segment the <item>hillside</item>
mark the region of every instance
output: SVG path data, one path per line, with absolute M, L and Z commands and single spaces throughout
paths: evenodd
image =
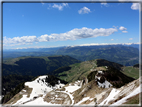
M 67 66 L 71 64 L 77 63 L 81 62 L 77 60 L 68 56 L 52 56 L 50 57 L 22 57 L 14 58 L 10 60 L 8 60 L 4 63 L 2 65 L 2 88 L 2 95 L 4 95 L 9 92 L 13 90 L 14 90 L 15 87 L 24 82 L 31 80 L 36 77 L 40 75 L 42 75 L 47 74 L 47 73 L 56 69 L 63 66 Z
M 108 69 L 108 65 L 109 67 L 113 67 L 113 68 L 116 72 L 116 73 L 118 72 L 123 73 L 121 75 L 125 74 L 133 78 L 134 78 L 134 75 L 130 75 L 130 74 L 126 68 L 128 68 L 120 64 L 113 62 L 108 61 L 103 59 L 97 59 L 95 60 L 85 61 L 83 62 L 70 65 L 69 66 L 61 67 L 53 71 L 48 73 L 49 74 L 54 75 L 66 81 L 70 82 L 82 79 L 86 79 L 84 78 L 88 76 L 87 75 L 93 71 L 96 71 L 101 70 L 105 71 Z M 129 70 L 132 70 L 132 74 L 136 73 L 135 74 L 136 78 L 135 78 L 136 80 L 139 76 L 139 69 L 135 69 L 135 72 L 133 72 L 133 68 L 129 68 Z
M 3 69 L 2 67 L 3 72 L 2 70 L 3 75 L 17 74 L 26 75 L 30 75 L 35 76 L 47 74 L 47 73 L 56 69 L 62 66 L 65 66 L 76 63 L 77 63 L 81 62 L 69 56 L 64 56 L 60 55 L 62 56 L 58 56 L 42 57 L 22 57 L 14 58 L 10 60 L 8 60 L 2 64 Z

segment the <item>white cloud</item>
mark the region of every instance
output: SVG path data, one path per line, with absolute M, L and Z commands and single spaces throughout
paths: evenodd
M 103 5 L 107 7 L 109 6 L 108 3 L 101 3 L 101 6 L 103 6 Z
M 133 3 L 131 7 L 132 10 L 139 10 L 140 6 L 140 4 L 138 3 Z
M 106 29 L 102 28 L 98 29 L 99 28 L 93 29 L 84 27 L 80 29 L 78 29 L 76 28 L 72 30 L 65 33 L 56 34 L 46 35 L 48 34 L 42 35 L 37 39 L 41 42 L 46 41 L 51 41 L 55 40 L 53 41 L 57 41 L 61 40 L 59 41 L 68 40 L 73 40 L 85 38 L 95 37 L 102 36 L 108 36 L 117 31 L 117 30 L 116 28 L 112 28 Z
M 79 39 L 85 38 L 89 38 L 101 36 L 108 36 L 114 33 L 115 32 L 119 31 L 118 30 L 117 28 L 109 28 L 107 29 L 103 28 L 97 29 L 99 28 L 93 29 L 84 27 L 80 29 L 76 28 L 72 30 L 65 33 L 55 34 L 47 35 L 47 34 L 39 36 L 41 37 L 31 36 L 27 36 L 19 37 L 9 38 L 5 37 L 4 36 L 3 41 L 5 45 L 7 44 L 11 45 L 10 44 L 14 45 L 15 43 L 15 45 L 20 44 L 24 44 L 36 42 L 41 42 L 56 41 L 74 40 Z
M 85 14 L 91 12 L 89 8 L 85 7 L 84 7 L 79 10 L 78 11 L 79 14 Z
M 75 45 L 74 45 L 70 47 L 81 46 L 93 46 L 106 45 L 128 45 L 137 44 L 141 44 L 139 43 L 91 43 L 87 44 Z
M 129 40 L 133 40 L 133 38 L 129 38 Z
M 112 42 L 114 39 L 111 39 Z
M 128 29 L 122 26 L 118 29 L 121 30 L 126 30 Z
M 38 41 L 36 36 L 24 36 L 22 37 L 18 37 L 10 38 L 4 37 L 3 41 L 5 45 L 6 44 L 17 44 L 22 45 L 23 44 L 37 42 Z
M 128 31 L 121 31 L 124 33 L 128 33 Z
M 68 3 L 62 3 L 63 6 L 68 6 Z
M 128 45 L 137 44 L 141 44 L 139 42 L 137 43 L 93 43 L 85 44 L 75 45 L 69 46 L 69 45 L 66 47 L 70 47 L 81 46 L 94 46 L 107 45 Z M 31 46 L 25 47 L 11 48 L 12 49 L 22 49 L 35 48 L 47 48 L 60 47 L 65 45 L 61 45 L 59 46 Z
M 62 11 L 64 7 L 68 6 L 68 3 L 63 3 L 61 4 L 55 4 L 51 7 L 54 8 L 56 8 L 61 11 L 61 9 Z

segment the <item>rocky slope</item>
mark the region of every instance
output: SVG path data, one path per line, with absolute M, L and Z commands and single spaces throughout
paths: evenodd
M 78 80 L 67 84 L 62 81 L 60 81 L 56 80 L 55 84 L 50 84 L 48 80 L 49 76 L 48 75 L 40 76 L 33 81 L 29 82 L 27 82 L 23 85 L 26 86 L 17 94 L 10 100 L 5 104 L 9 104 L 13 106 L 24 105 L 49 105 L 47 106 L 55 105 L 53 106 L 62 105 L 70 105 L 74 106 L 83 105 L 93 105 L 91 106 L 98 105 L 113 105 L 111 106 L 117 105 L 121 105 L 125 103 L 131 98 L 137 95 L 141 92 L 141 88 L 140 84 L 141 78 L 131 81 L 124 85 L 119 88 L 115 88 L 115 86 L 111 83 L 115 81 L 111 80 L 111 81 L 103 75 L 106 72 L 99 70 L 97 71 L 93 71 L 91 72 L 96 72 L 93 79 L 89 80 L 90 79 L 86 78 L 83 80 Z M 101 77 L 102 78 L 106 79 L 103 81 L 101 81 Z

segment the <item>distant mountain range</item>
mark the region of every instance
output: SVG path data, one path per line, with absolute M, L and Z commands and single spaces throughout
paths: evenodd
M 85 46 L 73 46 L 53 48 L 48 48 L 30 49 L 25 49 L 11 50 L 3 51 L 3 58 L 4 62 L 5 60 L 14 58 L 24 56 L 44 56 L 61 55 L 68 55 L 78 60 L 83 61 L 91 60 L 96 59 L 105 59 L 111 61 L 116 62 L 123 65 L 128 66 L 133 66 L 135 64 L 139 63 L 139 45 L 137 44 L 125 45 L 125 44 L 123 45 L 101 45 L 95 46 L 97 45 Z

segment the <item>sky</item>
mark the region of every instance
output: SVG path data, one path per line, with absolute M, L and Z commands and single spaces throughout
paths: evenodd
M 12 49 L 35 48 L 45 48 L 52 47 L 67 46 L 71 46 L 87 44 L 100 44 L 123 43 L 139 43 L 139 3 L 3 3 L 3 49 Z

